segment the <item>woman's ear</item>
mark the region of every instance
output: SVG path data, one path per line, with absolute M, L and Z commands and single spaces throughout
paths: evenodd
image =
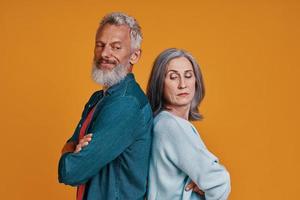
M 133 65 L 137 63 L 140 58 L 141 54 L 141 49 L 138 49 L 134 51 L 131 56 L 129 61 L 131 65 Z

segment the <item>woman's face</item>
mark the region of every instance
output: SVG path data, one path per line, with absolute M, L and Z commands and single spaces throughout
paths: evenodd
M 168 63 L 164 82 L 164 98 L 168 106 L 190 106 L 191 103 L 195 93 L 195 77 L 193 68 L 191 63 L 187 58 L 183 57 L 178 57 L 180 58 L 175 58 L 173 59 Z

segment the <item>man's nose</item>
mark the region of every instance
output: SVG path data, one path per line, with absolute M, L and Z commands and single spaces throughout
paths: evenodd
M 109 46 L 104 46 L 101 52 L 101 56 L 102 58 L 106 58 L 110 57 L 111 53 L 111 50 Z

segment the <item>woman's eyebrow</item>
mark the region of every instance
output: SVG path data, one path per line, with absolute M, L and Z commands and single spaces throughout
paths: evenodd
M 172 72 L 179 73 L 177 70 L 170 69 L 172 70 L 168 70 L 166 73 Z M 187 70 L 185 70 L 184 73 L 189 72 L 193 72 L 193 70 L 191 69 Z
M 178 71 L 176 70 L 170 69 L 172 70 L 168 70 L 167 73 L 172 72 L 178 73 Z

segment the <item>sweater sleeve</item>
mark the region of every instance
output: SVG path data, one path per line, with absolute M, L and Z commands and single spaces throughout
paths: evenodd
M 181 170 L 185 173 L 197 184 L 200 189 L 204 191 L 206 200 L 226 200 L 230 192 L 230 177 L 228 171 L 219 162 L 216 156 L 213 155 L 205 146 L 198 134 L 195 133 L 192 129 L 185 126 L 179 121 L 174 118 L 163 118 L 157 125 L 154 130 L 155 132 L 159 132 L 159 138 L 163 151 L 168 159 Z

